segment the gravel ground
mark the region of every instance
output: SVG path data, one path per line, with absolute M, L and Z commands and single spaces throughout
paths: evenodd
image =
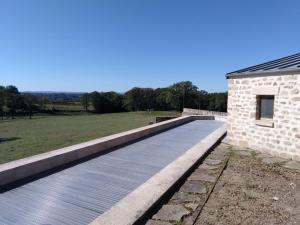
M 243 152 L 239 154 L 233 153 L 229 160 L 227 167 L 218 181 L 210 197 L 201 212 L 196 222 L 197 225 L 216 225 L 227 224 L 233 225 L 238 224 L 265 225 L 278 224 L 283 225 L 300 224 L 300 171 L 284 168 L 280 162 L 269 164 L 263 162 L 263 159 L 253 156 L 256 154 L 246 154 Z

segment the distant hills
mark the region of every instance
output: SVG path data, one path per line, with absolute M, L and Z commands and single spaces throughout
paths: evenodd
M 29 93 L 36 96 L 41 97 L 47 97 L 50 101 L 55 102 L 76 102 L 80 101 L 80 97 L 85 93 L 83 92 L 63 92 L 45 91 L 27 91 L 23 93 Z

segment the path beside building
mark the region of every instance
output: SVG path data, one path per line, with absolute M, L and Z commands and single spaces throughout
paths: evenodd
M 222 143 L 214 149 L 202 163 L 199 167 L 194 170 L 181 187 L 180 187 L 161 205 L 157 209 L 150 217 L 146 224 L 149 225 L 190 225 L 195 224 L 199 225 L 218 224 L 299 224 L 300 218 L 300 163 L 264 154 L 260 154 L 250 150 L 244 149 L 237 149 L 229 145 Z

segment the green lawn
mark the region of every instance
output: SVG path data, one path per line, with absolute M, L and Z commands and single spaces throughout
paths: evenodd
M 148 125 L 149 122 L 154 121 L 155 116 L 168 115 L 173 116 L 179 114 L 176 112 L 155 112 L 151 113 L 143 112 L 131 112 L 127 113 L 119 113 L 103 114 L 99 115 L 95 114 L 73 115 L 65 116 L 37 116 L 30 120 L 26 118 L 0 121 L 0 164 L 10 161 L 41 153 L 75 144 L 97 138 L 143 126 Z

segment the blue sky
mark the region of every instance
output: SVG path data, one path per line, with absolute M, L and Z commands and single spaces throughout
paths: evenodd
M 112 90 L 122 92 L 135 86 L 146 87 L 163 87 L 182 80 L 190 80 L 200 88 L 209 91 L 224 91 L 228 88 L 224 76 L 227 72 L 277 58 L 300 52 L 300 0 L 254 0 L 250 1 L 234 0 L 194 0 L 88 0 L 0 0 L 0 85 L 15 84 L 21 91 L 107 91 Z

